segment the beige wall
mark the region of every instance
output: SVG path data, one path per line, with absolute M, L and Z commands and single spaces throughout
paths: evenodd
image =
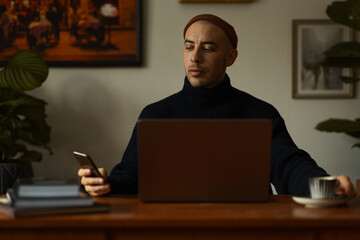
M 47 107 L 48 119 L 52 129 L 52 138 L 51 145 L 54 151 L 54 156 L 46 156 L 42 162 L 34 164 L 35 174 L 39 176 L 62 177 L 75 177 L 78 166 L 72 155 L 73 150 L 88 152 L 92 156 L 99 166 L 103 166 L 109 171 L 121 158 L 138 115 L 145 105 L 165 97 L 182 88 L 184 73 L 182 62 L 182 48 L 183 44 L 182 33 L 183 27 L 192 16 L 202 13 L 212 13 L 220 16 L 233 24 L 239 36 L 239 56 L 237 61 L 228 71 L 233 85 L 271 103 L 280 111 L 286 122 L 290 133 L 298 146 L 309 152 L 317 161 L 322 166 L 332 174 L 347 174 L 353 179 L 360 178 L 360 149 L 350 149 L 356 140 L 341 134 L 328 134 L 315 131 L 314 127 L 317 123 L 330 117 L 344 117 L 353 119 L 360 116 L 360 98 L 345 100 L 292 100 L 291 23 L 293 19 L 327 19 L 324 10 L 331 0 L 255 0 L 250 4 L 180 4 L 178 0 L 144 0 L 144 31 L 143 35 L 144 49 L 144 63 L 142 67 L 84 68 L 51 68 L 49 77 L 44 86 L 32 93 L 43 98 L 49 103 Z

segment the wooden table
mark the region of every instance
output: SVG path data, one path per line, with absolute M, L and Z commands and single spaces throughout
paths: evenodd
M 120 196 L 95 199 L 99 202 L 111 204 L 111 213 L 41 217 L 14 219 L 4 216 L 0 216 L 0 240 L 11 239 L 49 239 L 53 240 L 60 239 L 82 239 L 87 240 L 95 239 L 99 240 L 106 239 L 116 240 L 121 239 L 211 239 L 299 239 L 303 240 L 310 239 L 360 239 L 360 197 L 354 199 L 345 206 L 340 207 L 311 209 L 295 203 L 290 196 L 284 195 L 280 196 L 271 196 L 270 201 L 265 203 L 212 204 L 203 203 L 197 204 L 169 204 L 163 203 L 157 204 L 141 203 L 136 196 Z

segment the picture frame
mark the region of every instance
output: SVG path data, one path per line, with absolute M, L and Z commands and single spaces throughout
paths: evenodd
M 0 66 L 5 66 L 10 58 L 20 49 L 32 49 L 38 52 L 49 66 L 70 67 L 132 66 L 142 65 L 142 0 L 63 0 L 55 1 L 27 0 L 13 1 L 7 0 L 6 6 L 1 6 L 4 1 L 0 2 L 0 10 L 6 11 L 2 14 L 11 14 L 14 20 L 6 31 L 6 35 L 0 28 Z M 22 3 L 20 8 L 18 2 Z
M 253 0 L 179 0 L 181 4 L 182 3 L 246 3 L 253 2 Z
M 292 53 L 293 71 L 292 94 L 293 98 L 298 99 L 315 98 L 319 99 L 324 98 L 354 98 L 354 88 L 353 84 L 346 84 L 340 81 L 339 76 L 343 74 L 351 76 L 354 74 L 353 69 L 344 69 L 320 66 L 325 57 L 324 52 L 337 43 L 344 41 L 350 41 L 354 39 L 354 33 L 352 29 L 343 25 L 337 24 L 330 20 L 302 20 L 293 20 L 292 27 Z

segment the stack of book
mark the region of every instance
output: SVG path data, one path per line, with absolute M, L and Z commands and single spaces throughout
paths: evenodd
M 8 203 L 7 206 L 3 204 L 1 206 L 0 212 L 13 217 L 38 216 L 41 215 L 50 215 L 80 213 L 99 212 L 108 211 L 109 207 L 106 205 L 100 205 L 95 203 L 92 197 L 85 192 L 81 190 L 80 185 L 76 180 L 50 179 L 19 179 L 13 189 L 8 189 L 7 194 Z

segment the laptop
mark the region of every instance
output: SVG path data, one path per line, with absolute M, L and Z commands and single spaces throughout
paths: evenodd
M 139 187 L 139 199 L 144 202 L 263 202 L 268 200 L 270 185 L 270 169 L 272 126 L 271 120 L 200 120 L 149 119 L 138 121 L 138 165 Z

